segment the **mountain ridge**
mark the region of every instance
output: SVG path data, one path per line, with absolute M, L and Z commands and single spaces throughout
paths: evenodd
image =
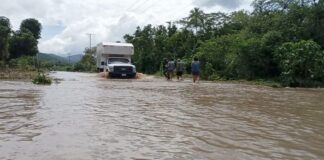
M 55 54 L 51 53 L 39 53 L 38 57 L 40 61 L 43 61 L 55 63 L 69 63 L 73 64 L 79 62 L 81 59 L 83 55 L 84 54 L 77 54 L 65 57 Z

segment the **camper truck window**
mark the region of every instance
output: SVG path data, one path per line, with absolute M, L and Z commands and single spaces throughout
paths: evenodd
M 129 63 L 129 60 L 124 58 L 109 58 L 108 63 L 108 64 L 119 63 Z

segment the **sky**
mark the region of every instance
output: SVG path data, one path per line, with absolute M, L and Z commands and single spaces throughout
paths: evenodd
M 26 0 L 1 0 L 0 11 L 0 16 L 4 16 L 10 19 L 13 30 L 17 30 L 22 20 L 29 18 L 34 18 L 40 21 L 42 25 L 42 37 L 39 41 L 38 47 L 40 52 L 47 53 L 52 53 L 60 55 L 75 54 L 81 54 L 85 47 L 89 47 L 89 38 L 88 34 L 94 34 L 92 37 L 92 47 L 102 41 L 108 42 L 123 41 L 124 34 L 132 34 L 135 30 L 137 26 L 144 26 L 148 24 L 157 25 L 165 24 L 169 21 L 175 21 L 187 16 L 191 10 L 195 7 L 202 9 L 205 13 L 216 12 L 224 12 L 228 13 L 233 11 L 245 9 L 246 10 L 251 10 L 251 5 L 252 0 L 116 0 Z

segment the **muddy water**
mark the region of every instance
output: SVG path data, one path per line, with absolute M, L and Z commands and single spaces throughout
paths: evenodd
M 276 89 L 250 85 L 203 82 L 195 86 L 190 81 L 178 82 L 167 82 L 162 79 L 148 77 L 141 80 L 111 80 L 103 79 L 94 74 L 69 73 L 59 72 L 51 75 L 62 80 L 49 86 L 35 86 L 28 82 L 14 81 L 0 81 L 0 160 L 76 160 L 137 159 L 225 159 L 229 160 L 246 159 L 265 160 L 269 159 L 292 160 L 324 159 L 324 90 L 318 89 Z

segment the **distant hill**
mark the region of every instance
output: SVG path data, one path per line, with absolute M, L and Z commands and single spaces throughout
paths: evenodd
M 45 53 L 41 53 L 38 55 L 40 60 L 43 61 L 52 62 L 57 63 L 55 62 L 68 63 L 76 63 L 80 61 L 83 55 L 81 54 L 72 55 L 67 57 L 63 57 L 55 54 Z
M 81 54 L 75 54 L 77 55 L 72 55 L 65 58 L 69 61 L 71 62 L 69 63 L 76 63 L 80 61 L 82 59 L 83 55 Z
M 39 53 L 38 57 L 41 61 L 54 62 L 68 63 L 68 60 L 65 58 L 54 54 L 40 53 Z

